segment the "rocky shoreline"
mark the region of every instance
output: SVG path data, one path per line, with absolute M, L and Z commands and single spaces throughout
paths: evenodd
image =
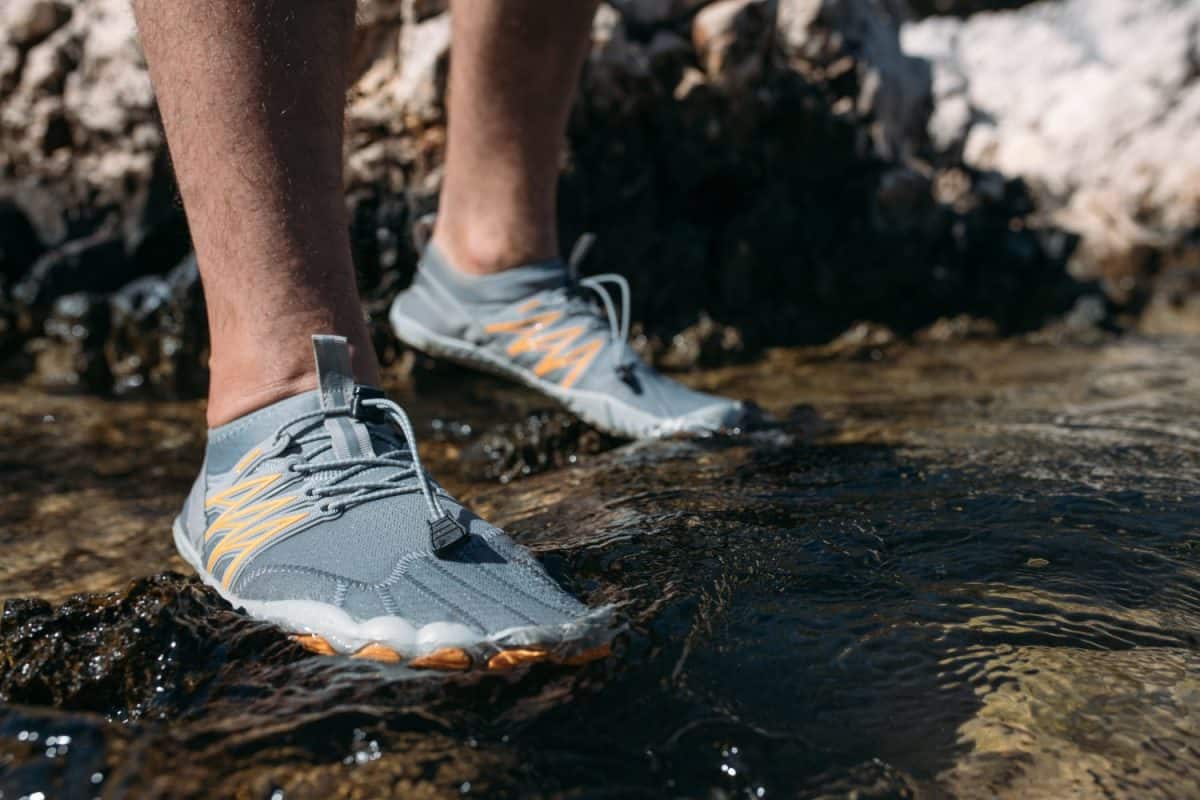
M 1184 330 L 1195 323 L 1197 214 L 1185 180 L 1128 208 L 1135 235 L 1073 223 L 1069 212 L 1102 183 L 1102 157 L 1069 162 L 1080 191 L 1058 201 L 1040 172 L 1014 159 L 1026 135 L 1019 109 L 994 90 L 1005 62 L 984 46 L 1011 28 L 1054 31 L 1078 17 L 1107 32 L 1114 22 L 1070 0 L 955 20 L 932 17 L 918 23 L 898 0 L 628 0 L 601 7 L 569 132 L 569 158 L 562 179 L 562 234 L 568 243 L 587 230 L 599 236 L 586 270 L 624 272 L 633 282 L 638 346 L 657 363 L 679 369 L 737 361 L 773 345 L 826 342 L 865 319 L 907 336 L 941 319 L 968 315 L 1002 334 L 1036 329 L 1084 302 L 1100 325 L 1136 327 L 1151 308 L 1155 327 Z M 9 0 L 0 18 L 0 373 L 54 388 L 163 397 L 193 396 L 204 387 L 206 354 L 203 301 L 150 88 L 125 0 Z M 346 195 L 361 289 L 385 360 L 399 355 L 383 320 L 388 301 L 411 277 L 422 220 L 434 209 L 443 153 L 445 110 L 441 101 L 450 49 L 448 14 L 438 1 L 372 0 L 361 4 L 348 116 Z M 1185 129 L 1200 80 L 1177 63 L 1161 102 L 1189 99 L 1166 124 L 1148 123 L 1127 133 L 1148 153 L 1176 135 L 1179 158 L 1193 151 L 1196 127 Z M 1138 6 L 1143 24 L 1170 21 L 1170 59 L 1190 54 L 1184 7 L 1120 0 Z M 1118 63 L 1103 80 L 1113 92 L 1143 76 L 1130 49 L 1113 46 Z M 1014 3 L 915 3 L 920 13 L 965 13 Z M 1118 175 L 1139 169 L 1135 151 Z

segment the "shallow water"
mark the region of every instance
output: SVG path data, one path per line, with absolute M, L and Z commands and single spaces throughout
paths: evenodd
M 520 421 L 531 408 L 528 396 L 482 378 L 460 392 L 458 377 L 432 372 L 395 387 L 425 428 L 425 449 L 439 476 L 532 548 L 567 586 L 593 603 L 619 602 L 629 626 L 611 659 L 577 670 L 539 664 L 510 674 L 437 676 L 310 655 L 271 628 L 242 618 L 191 579 L 171 550 L 168 523 L 191 478 L 203 431 L 197 404 L 141 404 L 43 396 L 19 387 L 0 388 L 0 597 L 46 597 L 8 602 L 0 626 L 0 783 L 4 799 L 21 795 L 141 797 L 604 796 L 1176 796 L 1200 794 L 1200 605 L 1196 511 L 1200 485 L 1200 343 L 1124 339 L 1087 347 L 1008 341 L 771 352 L 763 361 L 695 376 L 705 386 L 757 400 L 784 423 L 739 438 L 620 446 L 559 421 L 542 451 L 536 434 L 509 448 L 502 470 L 487 468 L 508 431 L 481 448 L 480 431 L 500 420 Z M 561 463 L 567 465 L 498 485 L 478 475 L 517 475 Z M 118 593 L 65 599 L 75 591 Z

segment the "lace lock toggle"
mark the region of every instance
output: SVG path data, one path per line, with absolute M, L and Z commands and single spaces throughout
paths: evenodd
M 364 404 L 366 400 L 386 399 L 386 394 L 380 390 L 369 386 L 361 385 L 356 385 L 352 394 L 349 407 L 349 415 L 360 420 L 377 417 L 378 413 Z
M 436 554 L 440 554 L 467 537 L 467 532 L 459 522 L 447 514 L 435 520 L 429 521 L 431 546 Z

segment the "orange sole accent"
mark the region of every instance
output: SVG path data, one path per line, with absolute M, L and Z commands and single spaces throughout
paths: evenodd
M 581 652 L 562 660 L 561 663 L 570 666 L 577 666 L 601 659 L 611 655 L 612 651 L 611 644 L 606 644 Z
M 378 643 L 370 643 L 361 648 L 352 655 L 352 658 L 370 660 L 382 663 L 395 664 L 401 663 L 402 659 L 401 655 L 394 650 Z
M 472 660 L 469 654 L 460 648 L 451 648 L 437 650 L 412 660 L 408 663 L 409 668 L 454 671 L 468 670 L 472 664 Z
M 503 670 L 512 669 L 522 665 L 544 661 L 549 657 L 549 653 L 543 650 L 527 649 L 512 649 L 498 652 L 490 658 L 487 664 L 488 670 Z
M 549 651 L 531 648 L 514 648 L 496 653 L 486 662 L 486 668 L 491 671 L 506 671 L 526 665 L 550 660 L 568 666 L 579 666 L 612 655 L 611 644 L 605 644 L 562 659 L 552 658 Z M 473 660 L 469 653 L 460 648 L 446 647 L 413 659 L 407 664 L 409 668 L 440 671 L 464 671 L 472 668 Z M 364 646 L 350 656 L 356 659 L 363 659 L 388 664 L 401 664 L 405 659 L 400 653 L 380 643 L 373 642 Z M 339 654 L 326 639 L 316 634 L 294 634 L 290 638 L 310 652 L 321 656 L 335 656 Z
M 333 647 L 321 636 L 314 634 L 308 634 L 304 635 L 293 635 L 291 638 L 307 650 L 318 655 L 335 655 L 337 654 Z

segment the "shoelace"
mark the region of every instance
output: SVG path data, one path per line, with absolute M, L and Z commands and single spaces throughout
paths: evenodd
M 400 430 L 408 444 L 407 451 L 399 449 L 375 456 L 332 459 L 313 463 L 313 459 L 332 450 L 333 445 L 329 435 L 316 432 L 328 413 L 322 410 L 303 414 L 279 426 L 274 434 L 275 445 L 259 458 L 269 458 L 282 452 L 292 445 L 320 445 L 304 454 L 303 463 L 292 463 L 288 469 L 299 474 L 336 473 L 323 485 L 306 489 L 305 495 L 315 498 L 342 497 L 338 500 L 318 503 L 318 509 L 324 513 L 338 513 L 358 503 L 420 491 L 427 505 L 432 546 L 435 552 L 441 552 L 465 536 L 466 532 L 441 504 L 430 478 L 422 466 L 411 421 L 399 405 L 385 398 L 368 398 L 360 400 L 362 407 L 381 411 Z M 377 467 L 391 470 L 385 478 L 355 481 L 349 480 Z M 292 431 L 297 426 L 302 426 L 299 432 Z
M 572 249 L 567 265 L 571 284 L 591 290 L 601 299 L 610 328 L 611 337 L 623 346 L 614 349 L 615 370 L 624 376 L 630 375 L 637 363 L 620 361 L 621 355 L 626 352 L 629 338 L 631 291 L 628 281 L 624 276 L 616 273 L 604 273 L 586 277 L 579 277 L 579 269 L 595 241 L 595 234 L 585 233 L 579 237 Z M 604 283 L 614 284 L 619 290 L 621 298 L 621 308 L 619 316 L 612 296 Z

